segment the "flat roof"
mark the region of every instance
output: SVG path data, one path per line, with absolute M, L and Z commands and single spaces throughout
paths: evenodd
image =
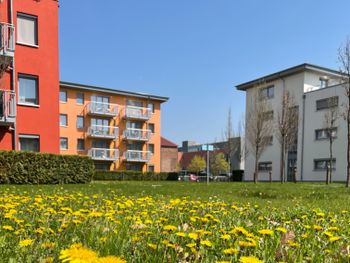
M 337 76 L 341 76 L 342 75 L 339 71 L 328 68 L 323 67 L 316 65 L 305 63 L 290 68 L 267 75 L 261 77 L 247 82 L 236 85 L 236 89 L 239 90 L 245 90 L 254 86 L 255 85 L 260 84 L 264 82 L 268 82 L 284 77 L 302 72 L 308 70 L 325 73 L 325 74 L 329 74 Z
M 146 99 L 154 100 L 162 102 L 166 102 L 170 99 L 167 97 L 160 96 L 143 93 L 138 92 L 134 92 L 119 90 L 102 87 L 88 85 L 82 84 L 63 81 L 60 81 L 60 87 L 67 88 L 72 88 L 76 89 L 92 91 L 99 92 L 103 92 L 116 95 L 128 96 Z

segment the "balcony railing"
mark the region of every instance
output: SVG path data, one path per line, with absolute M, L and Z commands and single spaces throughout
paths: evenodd
M 152 132 L 151 134 L 151 130 L 146 130 L 131 128 L 127 128 L 124 132 L 124 139 L 130 140 L 143 141 L 147 141 L 150 139 Z
M 150 119 L 152 114 L 152 110 L 149 108 L 133 106 L 126 106 L 125 111 L 125 118 L 134 119 L 144 120 L 148 120 Z
M 1 22 L 0 25 L 0 35 L 1 33 L 0 39 L 1 37 L 0 44 L 0 53 L 2 56 L 6 56 L 13 57 L 14 55 L 15 46 L 14 35 L 14 31 L 15 29 L 13 25 Z
M 90 102 L 88 105 L 88 114 L 102 116 L 108 116 L 113 117 L 117 116 L 118 110 L 118 108 L 116 104 L 113 104 L 101 102 Z
M 88 127 L 88 135 L 89 137 L 98 138 L 113 139 L 117 139 L 119 134 L 119 130 L 118 127 L 112 126 L 94 125 L 90 125 L 92 126 Z
M 124 160 L 128 162 L 149 162 L 152 155 L 153 154 L 149 151 L 130 150 L 129 150 L 127 150 L 124 154 Z
M 9 125 L 15 122 L 16 114 L 16 96 L 14 92 L 13 91 L 5 90 L 0 90 L 0 125 Z
M 119 151 L 118 149 L 114 149 L 96 148 L 91 148 L 90 150 L 89 148 L 88 154 L 93 160 L 106 161 L 115 161 L 119 159 Z

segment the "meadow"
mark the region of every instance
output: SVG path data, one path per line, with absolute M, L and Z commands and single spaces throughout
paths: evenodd
M 0 262 L 77 262 L 218 262 L 350 262 L 350 191 L 341 184 L 326 185 L 315 183 L 282 184 L 276 183 L 210 183 L 150 182 L 132 182 L 99 182 L 83 185 L 62 185 L 26 186 L 0 185 Z

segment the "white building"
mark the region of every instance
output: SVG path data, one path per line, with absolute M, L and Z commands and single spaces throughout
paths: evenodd
M 256 79 L 236 86 L 238 90 L 246 91 L 246 112 L 248 112 L 248 108 L 253 95 L 258 89 L 267 97 L 273 111 L 273 122 L 277 124 L 278 112 L 280 108 L 283 90 L 289 91 L 294 98 L 295 102 L 298 107 L 298 134 L 296 151 L 287 153 L 286 159 L 285 172 L 289 181 L 293 180 L 293 170 L 296 169 L 297 181 L 325 181 L 326 175 L 327 165 L 330 159 L 329 144 L 324 132 L 325 124 L 324 117 L 329 105 L 329 98 L 335 97 L 336 106 L 341 112 L 342 108 L 341 105 L 346 102 L 345 90 L 341 83 L 341 74 L 337 71 L 309 64 L 303 64 Z M 346 157 L 347 134 L 346 123 L 344 119 L 340 117 L 337 122 L 336 128 L 334 132 L 333 156 L 334 162 L 333 181 L 346 181 L 346 168 L 347 164 Z M 281 155 L 279 142 L 276 137 L 276 133 L 272 132 L 273 139 L 271 144 L 267 146 L 259 159 L 259 181 L 264 181 L 269 180 L 269 171 L 272 170 L 272 180 L 276 181 L 280 181 L 280 161 Z M 245 159 L 245 174 L 244 181 L 253 181 L 255 159 L 253 154 L 247 152 Z

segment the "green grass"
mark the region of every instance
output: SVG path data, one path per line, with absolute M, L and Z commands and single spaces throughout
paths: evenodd
M 207 200 L 211 198 L 217 198 L 229 202 L 235 202 L 257 204 L 261 206 L 273 206 L 279 208 L 289 207 L 294 205 L 296 201 L 305 206 L 316 207 L 327 210 L 341 210 L 349 208 L 350 198 L 350 189 L 345 188 L 344 184 L 335 183 L 327 186 L 323 183 L 288 183 L 284 184 L 276 183 L 211 183 L 208 185 L 204 183 L 154 181 L 112 181 L 104 181 L 83 185 L 51 185 L 31 186 L 27 185 L 23 186 L 10 186 L 4 185 L 0 186 L 0 191 L 6 189 L 10 189 L 18 193 L 26 191 L 30 194 L 36 194 L 41 191 L 50 194 L 64 191 L 71 192 L 79 191 L 88 194 L 107 194 L 112 191 L 116 194 L 123 196 L 152 196 L 156 198 L 163 196 L 173 198 L 186 196 L 195 199 Z

